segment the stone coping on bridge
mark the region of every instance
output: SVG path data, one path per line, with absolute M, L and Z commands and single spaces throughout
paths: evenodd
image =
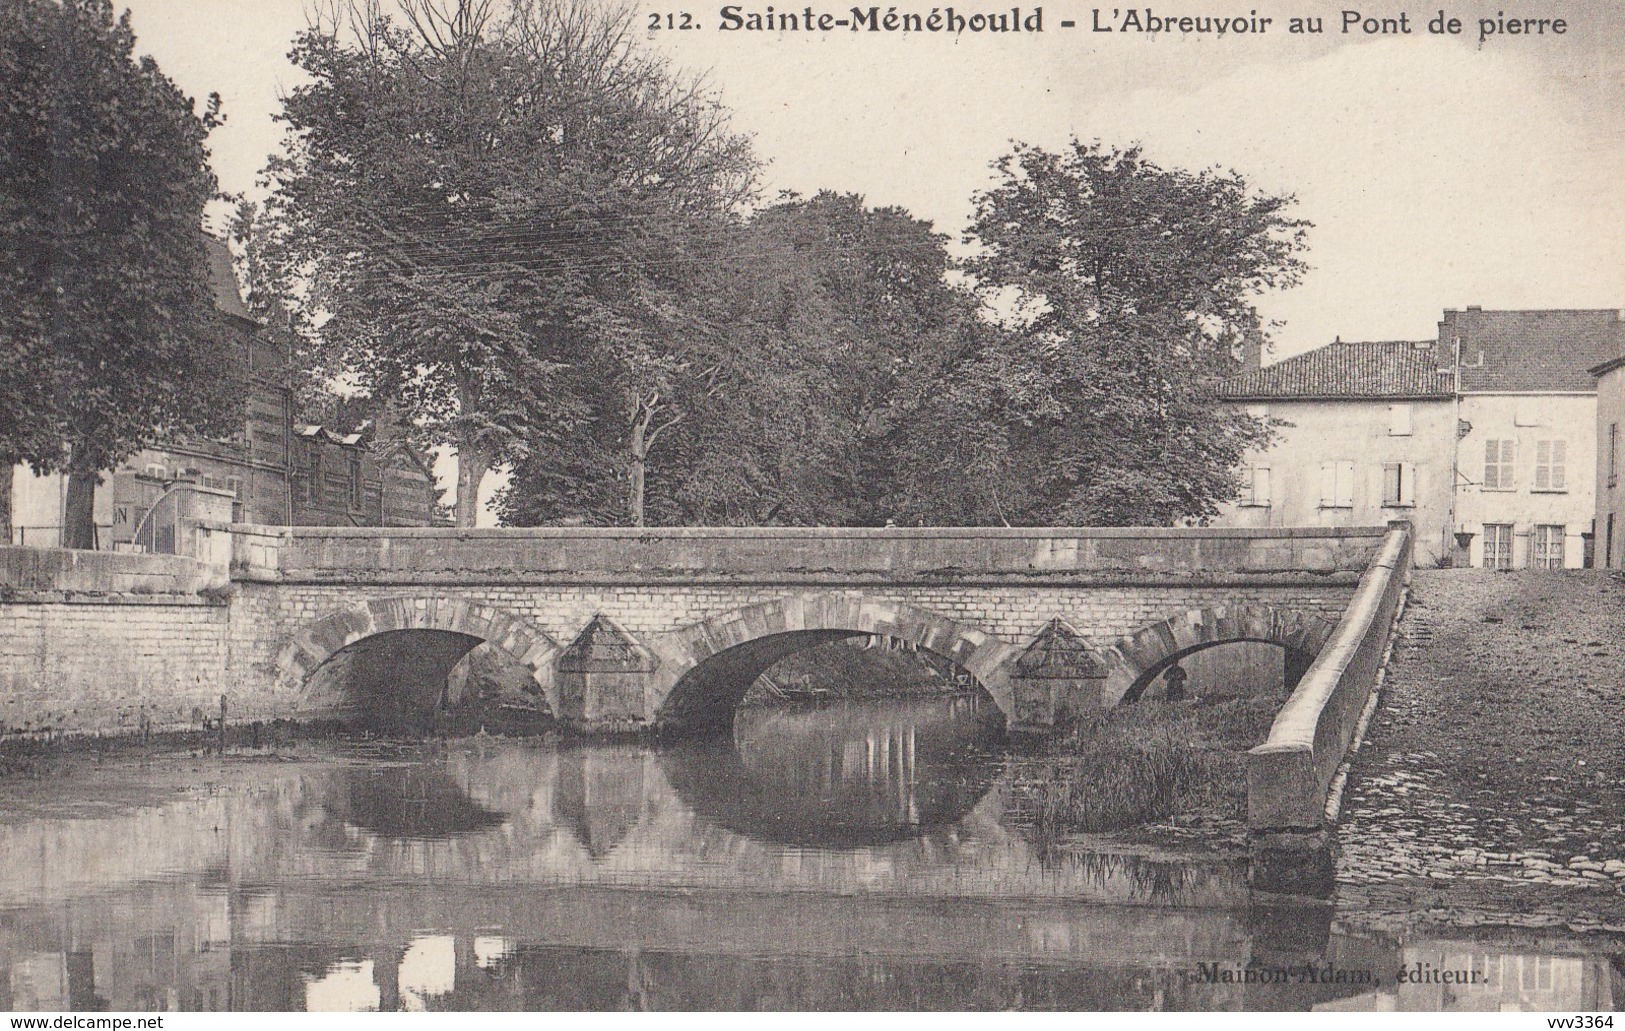
M 161 597 L 196 599 L 199 594 L 227 586 L 226 566 L 173 555 L 0 545 L 0 601 L 57 601 L 73 598 L 88 600 L 125 596 L 157 599 Z
M 228 525 L 236 532 L 293 538 L 345 538 L 594 539 L 745 539 L 758 538 L 813 539 L 946 539 L 1161 538 L 1200 539 L 1385 538 L 1389 526 L 1348 527 L 1074 527 L 1070 526 L 984 527 L 724 527 L 716 526 L 630 527 L 368 527 L 284 526 L 238 523 Z
M 1360 577 L 1380 545 L 1386 528 L 659 528 L 528 528 L 524 529 L 368 528 L 287 528 L 233 526 L 233 577 L 244 580 L 319 583 L 596 583 L 609 584 L 682 583 L 864 584 L 1143 583 L 1148 579 L 1215 584 Z
M 1248 823 L 1253 833 L 1316 833 L 1323 830 L 1329 788 L 1352 742 L 1362 713 L 1377 682 L 1403 587 L 1408 578 L 1412 540 L 1407 528 L 1396 528 L 1388 534 L 1335 630 L 1276 717 L 1267 740 L 1247 753 Z

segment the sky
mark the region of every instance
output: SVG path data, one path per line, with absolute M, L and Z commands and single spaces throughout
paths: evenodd
M 975 191 L 990 184 L 989 164 L 1018 140 L 1056 149 L 1074 136 L 1120 146 L 1139 141 L 1163 165 L 1234 169 L 1262 190 L 1295 194 L 1298 215 L 1314 223 L 1307 257 L 1313 269 L 1298 288 L 1262 298 L 1260 308 L 1277 321 L 1276 358 L 1333 340 L 1431 337 L 1443 308 L 1615 308 L 1625 304 L 1625 6 L 1610 0 L 1549 0 L 1517 4 L 1519 16 L 1565 18 L 1566 35 L 1478 37 L 1477 17 L 1498 9 L 1487 3 L 1371 8 L 1371 16 L 1410 12 L 1411 35 L 1342 34 L 1339 4 L 1309 1 L 1240 4 L 1165 3 L 1149 8 L 1159 16 L 1253 11 L 1276 20 L 1265 35 L 1229 36 L 1092 32 L 1092 5 L 1044 4 L 1045 33 L 1013 35 L 786 34 L 718 31 L 718 6 L 640 1 L 646 26 L 650 14 L 689 10 L 703 29 L 649 32 L 643 40 L 683 68 L 703 72 L 767 162 L 766 191 L 833 189 L 863 194 L 872 204 L 902 205 L 957 238 L 968 220 Z M 293 36 L 306 24 L 305 0 L 128 0 L 139 46 L 190 94 L 221 93 L 229 121 L 210 141 L 223 188 L 254 194 L 257 173 L 281 137 L 272 115 L 300 74 L 285 59 Z M 1288 17 L 1314 12 L 1326 21 L 1325 35 L 1294 36 L 1282 31 Z M 1441 9 L 1464 22 L 1461 36 L 1428 35 L 1425 22 Z M 988 2 L 962 11 L 1005 9 Z
M 1408 16 L 1410 34 L 1340 32 L 1345 0 L 1173 2 L 1150 5 L 1156 16 L 1247 14 L 1275 19 L 1265 35 L 1097 32 L 1092 4 L 1043 3 L 1044 32 L 1018 35 L 722 32 L 718 5 L 638 0 L 646 27 L 651 16 L 688 11 L 700 29 L 647 32 L 642 41 L 681 68 L 703 73 L 767 163 L 764 194 L 827 188 L 864 195 L 872 205 L 901 205 L 957 239 L 970 219 L 973 194 L 991 183 L 989 165 L 1017 140 L 1055 150 L 1075 137 L 1120 146 L 1138 142 L 1163 166 L 1232 168 L 1262 191 L 1295 195 L 1295 214 L 1313 223 L 1306 256 L 1312 268 L 1299 286 L 1258 301 L 1275 329 L 1273 358 L 1285 357 L 1334 340 L 1430 339 L 1444 308 L 1625 308 L 1625 4 L 1610 0 L 1522 0 L 1517 17 L 1565 19 L 1565 34 L 1480 36 L 1478 19 L 1514 6 L 1509 0 L 1369 6 L 1363 17 Z M 305 0 L 124 0 L 144 51 L 190 94 L 221 93 L 228 121 L 210 140 L 223 189 L 255 195 L 257 173 L 280 139 L 279 97 L 300 80 L 285 53 L 306 21 Z M 1463 23 L 1460 35 L 1431 35 L 1426 23 L 1441 11 Z M 1321 35 L 1289 35 L 1289 17 L 1322 17 Z M 1006 11 L 1002 3 L 968 0 L 961 13 Z M 1118 25 L 1111 12 L 1148 8 L 1100 8 L 1100 24 Z M 845 16 L 852 8 L 836 3 L 814 9 Z M 802 0 L 780 0 L 778 11 L 801 11 Z

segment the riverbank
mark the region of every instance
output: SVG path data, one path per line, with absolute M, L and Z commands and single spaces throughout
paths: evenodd
M 1012 772 L 1015 813 L 1035 828 L 1040 839 L 1062 847 L 1099 847 L 1108 835 L 1113 846 L 1133 850 L 1197 850 L 1219 854 L 1246 852 L 1246 751 L 1264 739 L 1282 699 L 1271 695 L 1172 703 L 1153 701 L 1121 706 L 1091 715 L 1061 737 L 1047 743 L 1040 754 L 1016 759 Z
M 1352 768 L 1339 831 L 1338 903 L 1351 919 L 1374 925 L 1426 922 L 1463 926 L 1497 925 L 1625 932 L 1625 579 L 1604 571 L 1492 573 L 1470 570 L 1416 570 L 1380 705 Z

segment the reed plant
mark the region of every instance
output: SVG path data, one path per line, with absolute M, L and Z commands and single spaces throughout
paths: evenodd
M 1043 837 L 1122 830 L 1192 812 L 1223 819 L 1241 818 L 1245 811 L 1245 751 L 1265 737 L 1279 699 L 1240 698 L 1192 705 L 1151 702 L 1119 707 L 1086 717 L 1044 755 L 1030 761 L 1015 784 L 1027 816 Z

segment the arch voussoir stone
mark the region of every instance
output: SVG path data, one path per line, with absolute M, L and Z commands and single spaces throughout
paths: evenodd
M 866 634 L 891 637 L 912 643 L 956 662 L 978 680 L 1007 715 L 1011 714 L 1010 670 L 1019 650 L 1001 639 L 978 628 L 964 625 L 945 615 L 895 601 L 865 598 L 857 594 L 808 592 L 757 603 L 713 617 L 673 633 L 662 646 L 669 661 L 660 668 L 654 699 L 657 719 L 672 717 L 697 700 L 686 696 L 699 688 L 685 687 L 685 677 L 709 661 L 732 662 L 723 654 L 738 649 L 734 656 L 750 655 L 756 663 L 781 651 L 766 643 L 789 634 L 818 635 L 823 640 Z
M 1177 656 L 1214 645 L 1243 641 L 1263 641 L 1309 656 L 1317 655 L 1336 627 L 1316 614 L 1270 606 L 1239 605 L 1183 611 L 1119 639 L 1110 651 L 1116 658 L 1104 687 L 1103 698 L 1107 706 L 1134 699 L 1142 688 L 1141 679 Z
M 403 596 L 387 596 L 363 600 L 315 619 L 298 630 L 277 654 L 277 664 L 283 678 L 299 686 L 342 650 L 355 643 L 380 634 L 414 630 L 443 631 L 481 640 L 504 652 L 530 670 L 542 693 L 551 692 L 552 659 L 560 647 L 548 634 L 519 617 L 462 599 Z

